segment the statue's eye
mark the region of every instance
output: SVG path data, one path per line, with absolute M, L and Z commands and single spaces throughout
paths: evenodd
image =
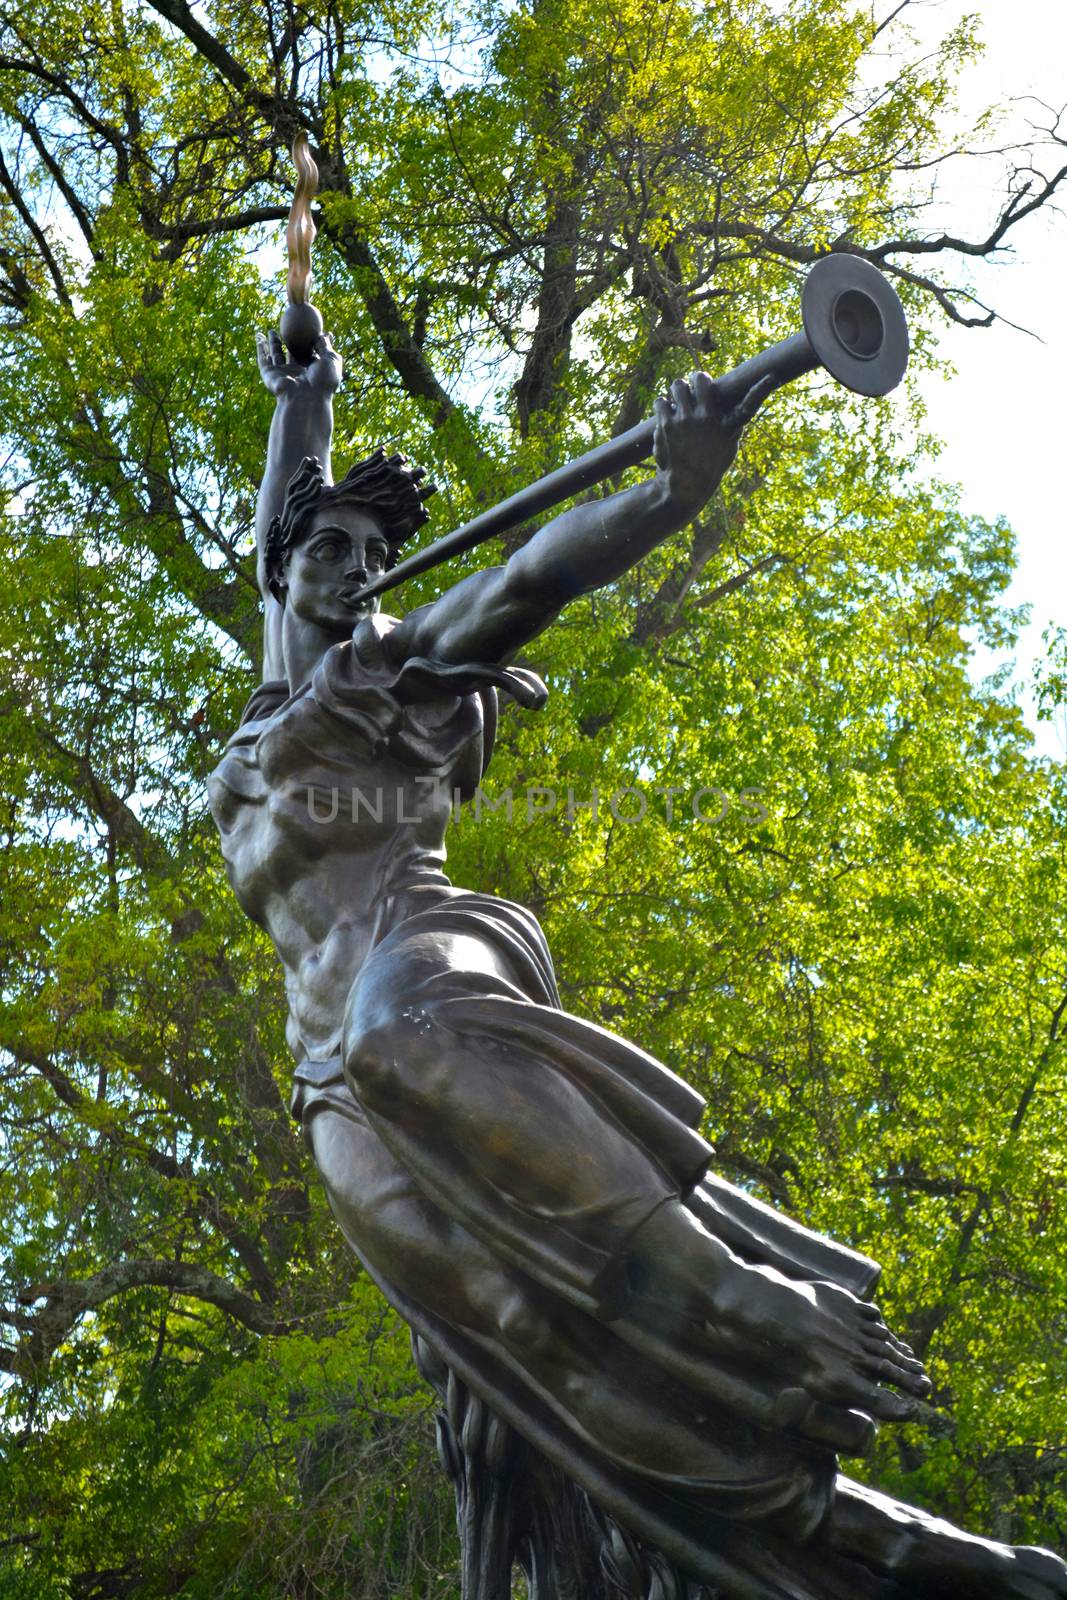
M 341 556 L 344 548 L 339 540 L 332 539 L 319 541 L 313 548 L 312 553 L 315 559 L 327 562 L 333 562 Z
M 379 548 L 371 547 L 366 551 L 366 563 L 368 567 L 380 571 L 384 565 L 385 559 L 385 552 Z

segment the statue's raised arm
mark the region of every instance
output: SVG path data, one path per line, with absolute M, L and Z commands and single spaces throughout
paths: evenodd
M 311 273 L 310 249 L 316 232 L 310 209 L 318 184 L 318 169 L 310 154 L 306 134 L 299 134 L 292 151 L 299 176 L 287 226 L 289 265 L 287 284 L 288 308 L 282 321 L 282 337 L 275 330 L 256 334 L 256 352 L 261 379 L 276 403 L 269 434 L 266 461 L 256 507 L 257 579 L 264 607 L 263 679 L 269 681 L 284 678 L 281 605 L 267 578 L 267 550 L 271 526 L 283 510 L 286 488 L 306 457 L 318 460 L 324 482 L 331 483 L 332 401 L 342 379 L 342 364 L 323 328 L 318 312 L 308 302 Z
M 272 524 L 282 511 L 287 486 L 305 458 L 318 459 L 326 482 L 331 482 L 330 464 L 333 427 L 332 399 L 341 382 L 342 364 L 328 335 L 319 335 L 308 362 L 301 362 L 288 355 L 278 334 L 272 330 L 269 334 L 256 334 L 257 358 L 262 381 L 276 400 L 256 512 L 257 576 L 264 607 L 264 681 L 285 677 L 282 649 L 282 607 L 269 586 L 266 563 L 268 536 Z

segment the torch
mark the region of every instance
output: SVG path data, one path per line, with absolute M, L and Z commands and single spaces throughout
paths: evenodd
M 310 153 L 307 135 L 302 129 L 296 136 L 292 148 L 292 156 L 298 176 L 286 231 L 289 265 L 286 288 L 288 304 L 280 323 L 281 336 L 292 358 L 303 364 L 310 362 L 315 342 L 323 333 L 323 321 L 319 311 L 307 300 L 311 278 L 311 247 L 317 231 L 311 215 L 311 204 L 318 187 L 318 168 Z

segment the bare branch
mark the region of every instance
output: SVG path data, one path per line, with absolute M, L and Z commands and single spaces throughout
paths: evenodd
M 835 240 L 830 251 L 855 255 L 930 293 L 949 317 L 964 326 L 990 326 L 998 314 L 983 306 L 983 316 L 970 317 L 961 312 L 954 301 L 974 298 L 965 290 L 948 288 L 929 277 L 905 268 L 890 258 L 902 255 L 960 254 L 978 259 L 997 252 L 1011 228 L 1050 201 L 1067 179 L 1067 164 L 1049 178 L 1042 177 L 1038 186 L 1030 179 L 1010 197 L 993 229 L 983 240 L 971 241 L 944 233 L 928 239 L 897 237 L 871 247 L 860 247 L 845 237 Z M 751 241 L 770 254 L 799 265 L 813 264 L 827 252 L 822 248 L 793 239 L 775 230 L 749 223 L 716 221 L 697 225 L 695 232 L 716 241 L 730 239 Z
M 890 26 L 897 16 L 909 6 L 912 0 L 899 0 L 899 2 L 889 14 L 879 23 L 875 27 L 871 36 L 872 41 Z
M 929 276 L 902 267 L 897 263 L 883 262 L 883 268 L 888 275 L 909 283 L 930 293 L 952 321 L 967 327 L 990 327 L 997 318 L 997 314 L 990 308 L 982 306 L 982 315 L 969 316 L 958 308 L 951 297 L 953 293 L 975 305 L 982 305 L 972 295 L 964 291 L 948 291 Z
M 857 251 L 876 263 L 893 254 L 934 254 L 949 251 L 974 257 L 982 257 L 993 253 L 1000 245 L 1009 230 L 1025 217 L 1040 208 L 1056 193 L 1067 178 L 1067 165 L 1063 165 L 1051 178 L 1043 179 L 1036 192 L 1029 181 L 1009 199 L 996 225 L 984 240 L 975 242 L 944 233 L 932 239 L 893 239 L 867 251 Z
M 148 227 L 152 235 L 173 241 L 171 246 L 164 254 L 173 259 L 178 253 L 181 245 L 194 238 L 242 230 L 267 222 L 283 220 L 288 216 L 288 205 L 253 207 L 228 215 L 205 219 L 192 219 L 179 223 L 152 222 Z

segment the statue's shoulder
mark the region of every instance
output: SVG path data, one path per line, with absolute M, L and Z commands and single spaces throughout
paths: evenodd
M 386 639 L 399 625 L 401 619 L 377 611 L 362 618 L 354 630 L 352 638 L 352 649 L 358 661 L 371 672 L 388 665 L 384 647 Z
M 527 709 L 540 709 L 547 701 L 547 689 L 538 675 L 528 669 L 481 661 L 450 662 L 428 657 L 412 656 L 398 660 L 389 656 L 384 644 L 401 620 L 377 612 L 361 620 L 353 635 L 350 653 L 376 684 L 390 691 L 401 705 L 412 708 L 437 701 L 481 697 L 495 724 L 496 690 L 502 690 Z
M 210 807 L 217 823 L 232 822 L 248 804 L 261 805 L 268 796 L 259 761 L 259 740 L 262 733 L 271 726 L 280 711 L 292 697 L 287 679 L 265 680 L 258 686 L 244 706 L 238 727 L 228 740 L 221 759 L 208 778 L 207 790 Z
M 231 746 L 253 743 L 263 729 L 288 703 L 307 696 L 311 689 L 311 683 L 303 685 L 294 693 L 285 677 L 264 681 L 255 689 L 242 710 L 238 729 L 229 742 Z M 352 657 L 371 672 L 385 664 L 382 642 L 399 624 L 400 618 L 375 612 L 358 623 L 351 642 L 335 645 L 326 653 L 326 657 L 351 663 Z
M 238 731 L 231 743 L 249 738 L 248 724 L 260 724 L 270 719 L 291 696 L 288 681 L 284 679 L 266 680 L 257 687 L 243 708 Z
M 221 758 L 207 780 L 207 794 L 210 808 L 216 823 L 225 833 L 250 806 L 259 806 L 266 800 L 266 791 L 260 768 L 257 749 L 259 732 L 273 713 L 277 702 L 267 711 L 262 691 L 273 686 L 264 684 L 247 704 L 240 726 L 227 742 Z

